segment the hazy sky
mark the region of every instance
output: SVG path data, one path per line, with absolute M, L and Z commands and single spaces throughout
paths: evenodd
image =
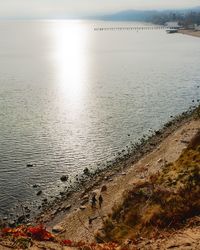
M 151 9 L 160 8 L 180 8 L 191 7 L 200 5 L 200 0 L 0 0 L 0 17 L 20 17 L 27 16 L 34 17 L 51 17 L 74 16 L 92 14 L 112 11 L 112 12 L 121 10 L 130 9 Z

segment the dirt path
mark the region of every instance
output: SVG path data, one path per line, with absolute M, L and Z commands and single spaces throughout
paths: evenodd
M 64 218 L 63 217 L 62 221 L 56 225 L 60 227 L 66 231 L 62 234 L 65 239 L 75 240 L 76 241 L 81 240 L 93 242 L 94 240 L 94 235 L 97 229 L 101 228 L 103 218 L 112 211 L 112 207 L 116 204 L 121 201 L 121 197 L 124 191 L 132 187 L 132 185 L 142 179 L 147 178 L 151 174 L 159 171 L 166 162 L 172 162 L 176 160 L 179 156 L 183 149 L 187 147 L 187 145 L 190 140 L 196 133 L 199 128 L 200 130 L 200 121 L 190 121 L 168 136 L 154 151 L 143 158 L 137 163 L 114 177 L 110 181 L 106 181 L 107 191 L 102 193 L 103 198 L 104 200 L 102 208 L 92 209 L 90 204 L 86 204 L 82 211 L 80 208 L 72 212 Z M 98 217 L 93 220 L 91 225 L 89 225 L 88 217 L 93 218 Z M 95 190 L 96 193 L 100 192 L 99 190 Z

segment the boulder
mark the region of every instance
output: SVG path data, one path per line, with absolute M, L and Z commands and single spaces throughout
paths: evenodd
M 89 169 L 86 167 L 83 171 L 85 175 L 89 175 Z
M 66 175 L 62 175 L 64 176 L 61 176 L 60 180 L 63 182 L 67 181 L 68 180 L 68 176 Z
M 29 167 L 33 167 L 34 165 L 30 163 L 29 163 L 25 166 Z
M 42 190 L 40 190 L 35 194 L 38 196 L 42 194 Z
M 26 219 L 24 215 L 22 215 L 18 217 L 17 222 L 18 223 L 20 224 L 26 220 L 24 219 Z
M 65 210 L 69 210 L 71 208 L 71 204 L 70 204 L 66 206 L 65 205 Z
M 57 208 L 55 211 L 54 209 L 51 213 L 52 216 L 55 216 L 58 212 Z

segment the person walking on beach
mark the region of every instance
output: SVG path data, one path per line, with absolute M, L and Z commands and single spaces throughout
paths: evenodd
M 100 193 L 99 200 L 99 207 L 101 208 L 102 207 L 103 199 L 102 195 Z
M 91 202 L 92 209 L 93 208 L 97 207 L 96 206 L 96 202 L 97 202 L 96 198 L 96 194 L 93 194 Z

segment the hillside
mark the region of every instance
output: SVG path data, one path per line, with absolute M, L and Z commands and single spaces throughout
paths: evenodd
M 113 208 L 113 212 L 104 223 L 104 226 L 101 234 L 97 235 L 97 239 L 101 240 L 102 239 L 107 241 L 122 242 L 126 239 L 135 240 L 139 237 L 154 237 L 162 232 L 172 228 L 177 229 L 182 227 L 188 219 L 200 215 L 200 131 L 193 138 L 186 149 L 182 153 L 178 159 L 173 163 L 169 163 L 163 166 L 162 170 L 155 174 L 151 175 L 148 179 L 135 184 L 132 189 L 124 193 L 124 199 L 122 203 Z
M 145 22 L 149 22 L 157 24 L 164 24 L 169 21 L 178 21 L 182 23 L 187 22 L 199 23 L 199 18 L 200 8 L 198 5 L 197 7 L 188 9 L 181 9 L 161 10 L 126 10 L 115 13 L 97 16 L 98 17 L 92 17 L 95 19 L 107 21 L 132 21 Z
M 157 14 L 157 11 L 151 10 L 153 11 L 149 11 L 131 10 L 126 10 L 117 13 L 105 15 L 99 17 L 99 19 L 109 21 L 145 21 L 151 17 Z

